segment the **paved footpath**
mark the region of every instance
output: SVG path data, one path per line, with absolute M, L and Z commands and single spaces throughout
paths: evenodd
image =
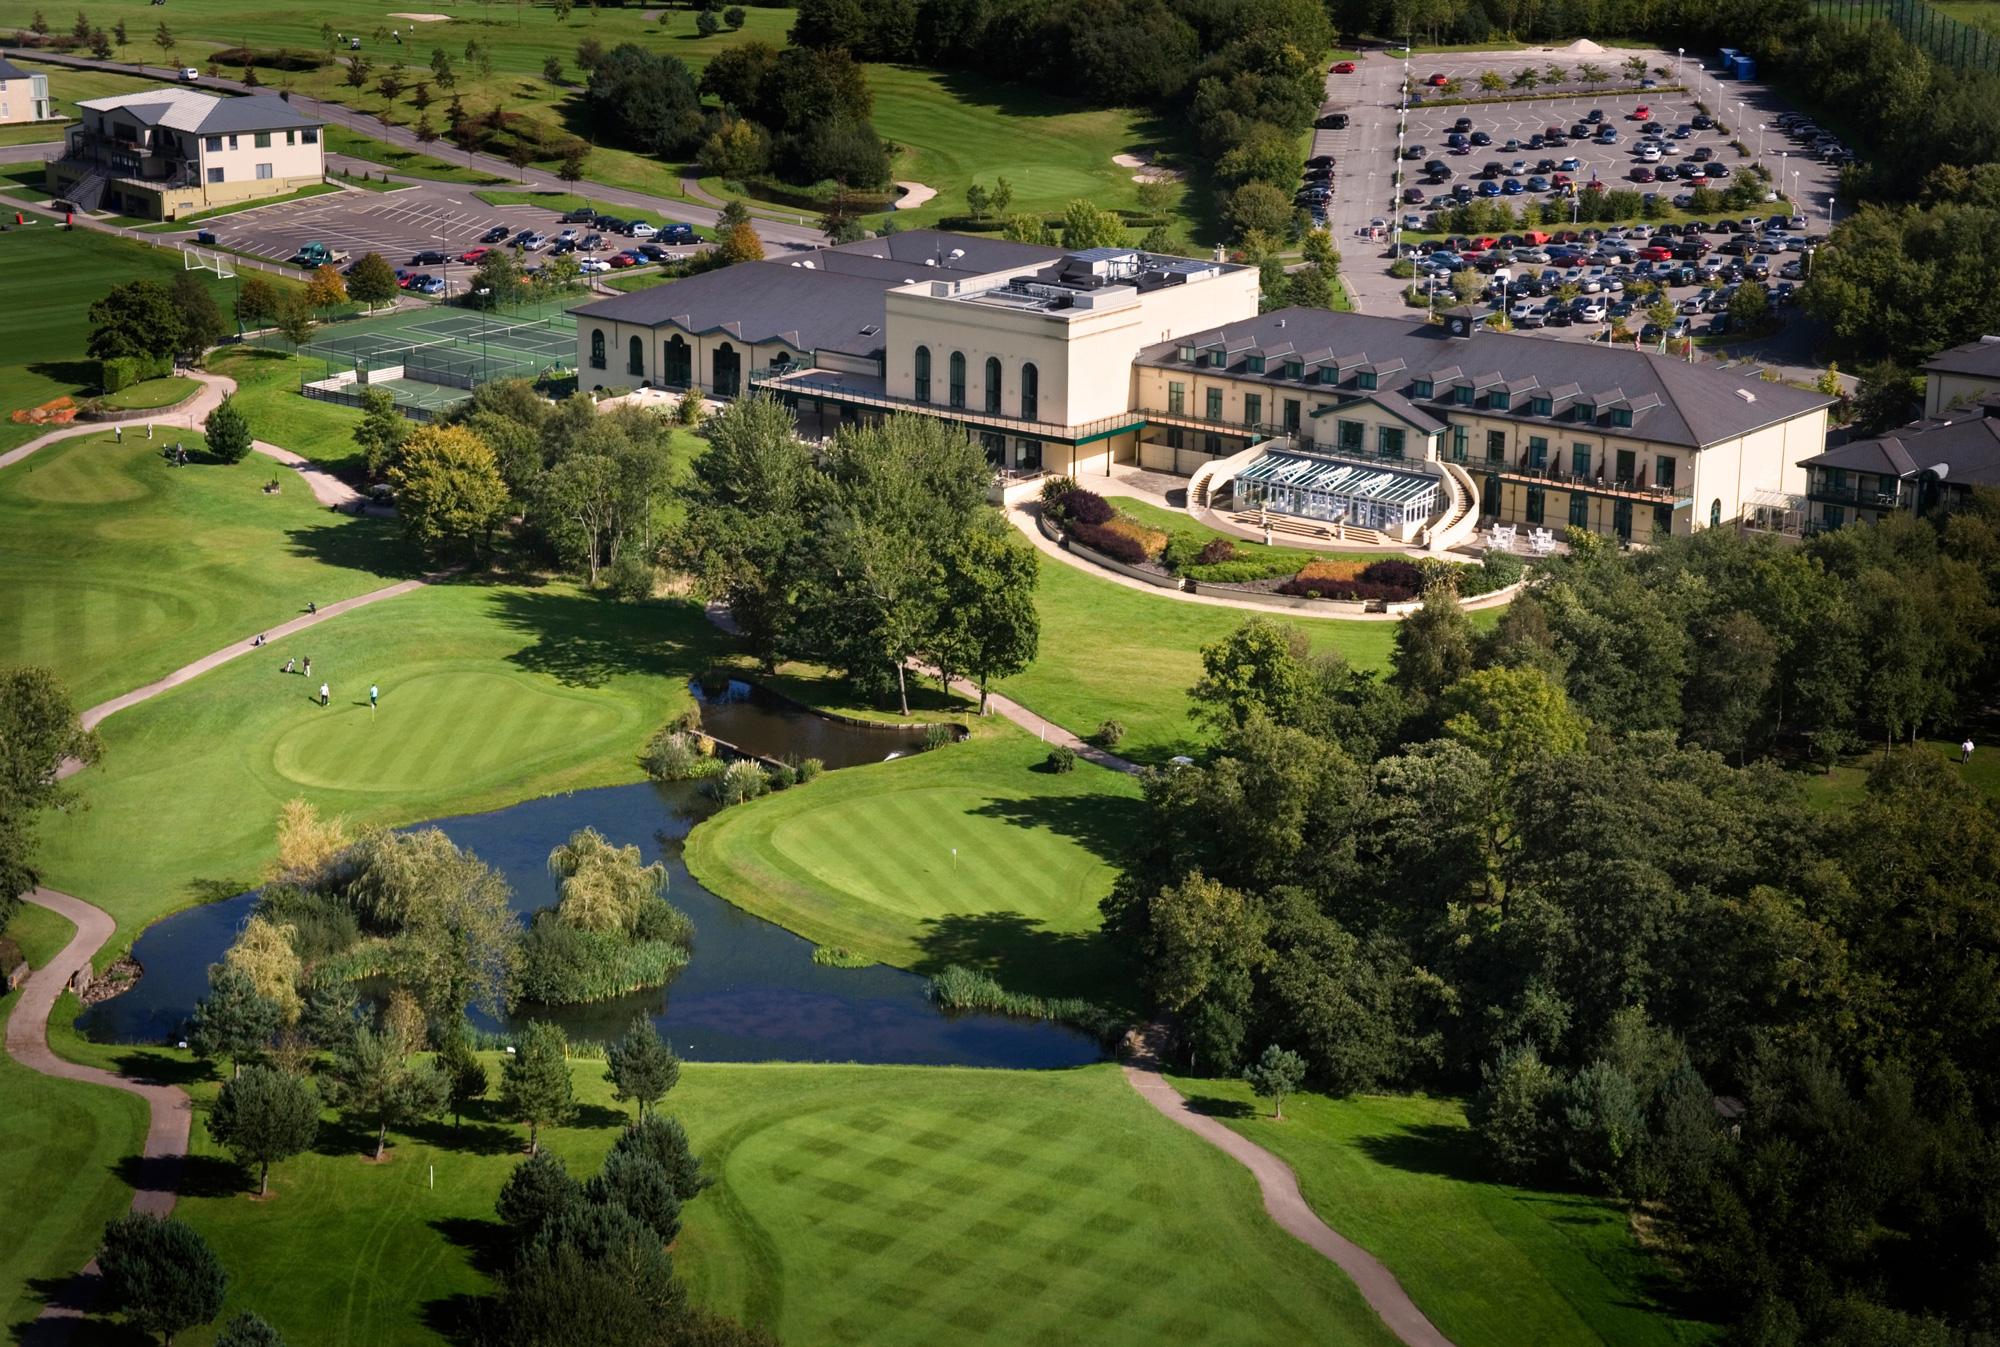
M 74 923 L 78 933 L 52 961 L 29 976 L 6 1026 L 5 1044 L 8 1054 L 23 1066 L 47 1076 L 120 1090 L 146 1101 L 151 1115 L 131 1210 L 163 1217 L 173 1211 L 183 1161 L 188 1149 L 192 1112 L 190 1097 L 176 1086 L 139 1083 L 100 1069 L 67 1061 L 57 1056 L 47 1042 L 47 1020 L 59 996 L 113 934 L 116 925 L 109 914 L 72 896 L 38 887 L 25 895 L 26 901 L 56 913 Z M 22 1333 L 20 1344 L 47 1347 L 69 1341 L 81 1319 L 87 1315 L 100 1289 L 99 1272 L 94 1259 L 46 1303 L 38 1319 Z
M 1286 1163 L 1214 1118 L 1195 1112 L 1162 1074 L 1157 1049 L 1163 1031 L 1155 1026 L 1135 1035 L 1137 1049 L 1122 1069 L 1129 1084 L 1165 1117 L 1223 1151 L 1250 1170 L 1261 1189 L 1266 1210 L 1279 1227 L 1337 1265 L 1353 1281 L 1363 1298 L 1406 1347 L 1454 1347 L 1410 1298 L 1392 1273 L 1374 1256 L 1333 1230 L 1311 1209 L 1300 1192 L 1295 1175 Z

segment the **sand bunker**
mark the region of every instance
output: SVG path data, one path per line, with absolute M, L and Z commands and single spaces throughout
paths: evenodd
M 920 182 L 908 181 L 898 181 L 895 185 L 901 190 L 902 194 L 893 207 L 898 210 L 916 209 L 936 197 L 937 193 L 935 189 Z
M 1139 170 L 1132 174 L 1132 180 L 1141 183 L 1170 182 L 1179 181 L 1185 176 L 1181 171 L 1154 165 L 1152 152 L 1144 151 L 1139 153 L 1123 153 L 1112 156 L 1112 161 L 1116 166 Z
M 439 13 L 421 13 L 398 12 L 389 14 L 389 17 L 420 22 L 450 22 L 451 16 Z

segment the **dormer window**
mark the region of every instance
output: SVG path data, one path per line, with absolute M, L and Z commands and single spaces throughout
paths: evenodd
M 1434 383 L 1428 379 L 1418 379 L 1413 381 L 1413 397 L 1427 399 L 1434 396 Z
M 1461 406 L 1473 406 L 1475 399 L 1475 389 L 1469 384 L 1462 384 L 1454 389 L 1454 401 Z
M 1544 396 L 1539 396 L 1531 399 L 1530 409 L 1532 414 L 1539 417 L 1548 417 L 1552 415 L 1552 399 Z
M 1261 374 L 1265 372 L 1265 357 L 1260 354 L 1254 354 L 1247 357 L 1247 372 L 1255 374 Z
M 1594 422 L 1596 418 L 1596 408 L 1594 404 L 1588 403 L 1576 403 L 1573 409 L 1574 419 L 1579 422 Z
M 1284 375 L 1287 379 L 1298 380 L 1303 378 L 1304 370 L 1303 363 L 1299 361 L 1287 361 L 1284 366 Z
M 1611 415 L 1612 424 L 1617 427 L 1630 428 L 1633 423 L 1633 414 L 1630 408 L 1613 408 Z
M 1319 372 L 1319 380 L 1324 385 L 1336 385 L 1340 379 L 1340 372 L 1337 365 L 1329 364 L 1322 367 Z
M 1507 389 L 1500 388 L 1492 391 L 1489 395 L 1489 405 L 1492 409 L 1501 410 L 1510 409 L 1511 395 Z
M 1195 364 L 1197 357 L 1196 349 L 1191 346 L 1180 346 L 1178 356 L 1181 363 L 1188 364 Z
M 1377 390 L 1378 383 L 1376 374 L 1372 371 L 1361 371 L 1358 376 L 1358 388 L 1367 391 Z

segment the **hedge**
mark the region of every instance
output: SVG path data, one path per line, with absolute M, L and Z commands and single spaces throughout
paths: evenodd
M 170 355 L 107 358 L 99 361 L 101 391 L 107 394 L 116 393 L 141 382 L 171 375 L 173 371 L 173 361 Z
M 273 70 L 301 72 L 317 70 L 331 64 L 331 58 L 312 51 L 292 49 L 258 50 L 239 46 L 214 51 L 210 56 L 211 62 L 219 66 L 228 67 L 255 66 Z
M 842 191 L 847 191 L 853 211 L 858 214 L 869 214 L 890 210 L 899 198 L 897 192 L 869 191 L 844 188 L 830 181 L 803 187 L 767 177 L 753 177 L 726 183 L 730 188 L 759 201 L 816 210 L 828 207 Z
M 1068 529 L 1072 538 L 1090 548 L 1129 565 L 1143 565 L 1148 559 L 1147 551 L 1140 542 L 1121 533 L 1115 532 L 1105 525 L 1072 522 Z

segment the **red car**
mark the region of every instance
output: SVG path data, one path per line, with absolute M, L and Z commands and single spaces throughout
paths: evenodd
M 466 250 L 460 257 L 461 262 L 467 264 L 476 264 L 492 250 L 487 247 L 479 246 Z
M 1444 87 L 1449 81 L 1447 76 L 1441 73 L 1435 73 L 1429 77 L 1427 83 L 1432 87 Z
M 1356 67 L 1355 63 L 1350 61 L 1342 61 L 1331 66 L 1329 73 L 1345 75 L 1355 73 Z
M 1636 108 L 1631 115 L 1631 120 L 1642 121 L 1650 119 L 1651 113 L 1649 106 L 1642 105 Z
M 639 258 L 633 254 L 628 252 L 621 252 L 609 258 L 609 265 L 614 268 L 625 268 L 638 264 Z

